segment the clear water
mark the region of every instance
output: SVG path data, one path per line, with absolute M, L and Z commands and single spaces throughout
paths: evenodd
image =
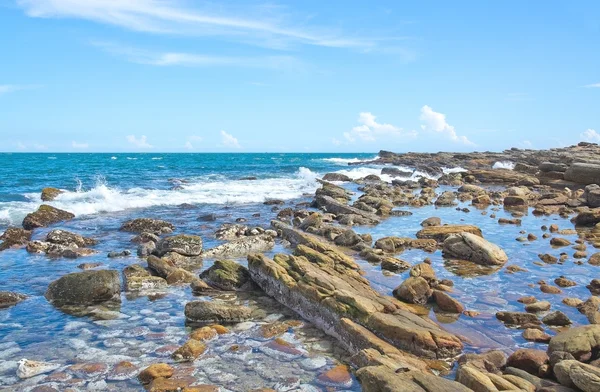
M 262 203 L 266 198 L 286 199 L 285 207 L 308 201 L 318 184 L 314 179 L 325 173 L 335 171 L 357 178 L 380 173 L 381 167 L 346 166 L 348 162 L 374 158 L 371 154 L 0 154 L 3 177 L 0 183 L 0 231 L 11 225 L 19 225 L 26 213 L 33 211 L 41 204 L 40 190 L 47 185 L 68 191 L 49 204 L 76 213 L 76 219 L 55 226 L 99 240 L 99 254 L 75 260 L 53 260 L 41 255 L 30 255 L 24 249 L 0 251 L 0 290 L 16 291 L 29 295 L 27 300 L 11 308 L 0 311 L 0 390 L 28 390 L 41 383 L 62 390 L 72 385 L 81 390 L 97 388 L 101 390 L 134 391 L 143 389 L 135 380 L 104 381 L 115 363 L 126 359 L 141 368 L 151 363 L 169 360 L 169 353 L 186 340 L 191 328 L 185 325 L 183 309 L 186 302 L 196 299 L 188 288 L 171 287 L 159 296 L 123 296 L 119 309 L 89 308 L 85 315 L 64 313 L 47 303 L 43 295 L 49 283 L 64 274 L 77 271 L 80 262 L 102 263 L 101 268 L 120 269 L 139 260 L 136 256 L 114 259 L 105 257 L 108 251 L 130 249 L 135 256 L 135 246 L 129 241 L 133 235 L 117 231 L 122 222 L 135 217 L 151 217 L 165 219 L 175 224 L 177 232 L 201 235 L 207 248 L 218 244 L 213 232 L 223 224 L 244 217 L 248 226 L 267 226 L 276 213 Z M 571 258 L 564 264 L 536 266 L 537 253 L 575 253 L 568 247 L 552 250 L 539 227 L 556 223 L 562 228 L 573 228 L 567 219 L 526 215 L 521 226 L 497 224 L 497 218 L 510 216 L 506 211 L 487 208 L 487 216 L 471 206 L 469 214 L 450 207 L 428 207 L 400 209 L 413 211 L 413 216 L 389 218 L 376 227 L 360 227 L 355 230 L 373 234 L 374 239 L 389 235 L 414 236 L 422 219 L 439 215 L 444 223 L 471 223 L 481 227 L 485 237 L 501 246 L 509 256 L 509 263 L 526 268 L 529 272 L 508 274 L 503 270 L 477 277 L 458 277 L 448 268 L 439 252 L 428 254 L 418 251 L 410 251 L 398 256 L 414 264 L 429 256 L 439 277 L 452 279 L 455 284 L 453 295 L 470 310 L 481 312 L 477 318 L 462 316 L 456 320 L 430 313 L 449 330 L 463 335 L 467 340 L 465 351 L 478 351 L 490 348 L 544 347 L 524 340 L 520 330 L 507 328 L 493 317 L 500 310 L 523 310 L 524 306 L 516 301 L 520 296 L 531 295 L 551 302 L 553 310 L 562 310 L 576 323 L 586 324 L 587 320 L 574 309 L 560 303 L 565 296 L 588 298 L 587 283 L 599 274 L 597 268 L 588 264 L 576 265 Z M 305 391 L 326 390 L 317 380 L 320 374 L 334 366 L 344 354 L 334 342 L 308 323 L 292 329 L 282 337 L 299 352 L 293 355 L 268 349 L 270 340 L 263 339 L 258 332 L 260 325 L 278 319 L 296 319 L 295 315 L 266 297 L 248 297 L 223 294 L 225 300 L 252 305 L 259 314 L 255 322 L 231 326 L 233 332 L 208 343 L 210 350 L 192 365 L 178 365 L 178 371 L 205 383 L 221 385 L 227 390 L 244 391 L 261 386 L 276 387 L 283 392 L 290 384 Z M 16 378 L 16 361 L 22 358 L 52 362 L 62 365 L 55 376 L 42 375 L 23 381 Z M 385 276 L 379 267 L 359 260 L 373 286 L 387 295 L 406 278 L 406 273 Z M 562 274 L 577 282 L 577 286 L 563 289 L 562 295 L 543 294 L 535 283 L 540 280 L 551 282 Z M 107 363 L 105 371 L 90 375 L 67 368 L 74 363 Z M 538 241 L 521 243 L 515 240 L 523 232 L 538 235 Z M 197 217 L 214 212 L 219 218 L 214 222 L 201 222 Z M 333 390 L 360 390 L 355 379 L 351 386 L 338 386 Z M 35 230 L 34 239 L 42 239 L 49 229 Z M 323 366 L 312 370 L 306 366 L 307 359 Z M 239 352 L 231 353 L 232 344 L 244 347 Z M 252 181 L 240 179 L 251 176 L 258 178 Z M 279 244 L 273 252 L 285 250 Z M 565 236 L 573 242 L 577 236 Z

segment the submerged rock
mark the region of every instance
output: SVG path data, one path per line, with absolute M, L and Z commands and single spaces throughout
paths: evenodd
M 163 220 L 148 218 L 139 218 L 127 221 L 122 225 L 120 229 L 121 231 L 137 233 L 145 233 L 143 232 L 152 233 L 158 235 L 167 233 L 171 233 L 176 227 L 172 224 Z
M 463 233 L 450 235 L 443 243 L 443 251 L 445 256 L 453 257 L 474 262 L 483 265 L 501 265 L 505 264 L 508 258 L 505 252 L 498 246 L 476 235 L 465 232 Z
M 193 301 L 187 303 L 185 307 L 185 313 L 186 319 L 192 322 L 240 322 L 250 319 L 252 311 L 249 307 L 238 305 L 234 305 L 222 302 L 214 301 Z
M 18 361 L 17 376 L 22 379 L 30 378 L 38 375 L 48 373 L 57 369 L 61 366 L 60 364 L 45 362 L 35 361 L 26 359 L 22 359 Z
M 112 270 L 100 270 L 96 271 L 90 271 L 78 272 L 65 275 L 51 283 L 46 291 L 45 296 L 49 301 L 59 306 L 66 305 L 88 305 L 111 300 L 116 300 L 120 301 L 120 292 L 121 288 L 119 272 Z
M 24 219 L 22 223 L 23 228 L 27 230 L 32 230 L 41 227 L 46 227 L 52 224 L 73 219 L 75 215 L 69 212 L 47 205 L 43 204 L 34 212 L 28 214 Z

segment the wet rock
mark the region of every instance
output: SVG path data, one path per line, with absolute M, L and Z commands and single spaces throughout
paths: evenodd
M 243 257 L 251 253 L 270 251 L 274 246 L 275 242 L 273 236 L 266 234 L 239 238 L 204 251 L 202 255 L 205 258 L 226 258 Z
M 532 313 L 543 312 L 549 310 L 551 306 L 550 302 L 546 301 L 540 301 L 529 304 L 525 307 L 525 311 Z
M 367 221 L 371 224 L 377 224 L 380 222 L 380 218 L 374 214 L 359 209 L 348 205 L 333 198 L 329 196 L 323 195 L 317 195 L 315 199 L 316 204 L 322 209 L 330 213 L 337 214 L 350 214 L 359 216 Z
M 65 245 L 55 244 L 47 242 L 37 241 L 31 241 L 26 245 L 26 250 L 30 253 L 38 253 L 45 254 L 50 257 L 57 258 L 62 258 L 62 257 L 74 259 L 81 257 L 93 255 L 98 252 L 88 248 L 70 247 Z
M 16 227 L 8 227 L 0 237 L 1 242 L 0 247 L 0 251 L 11 248 L 19 248 L 24 246 L 28 243 L 31 238 L 31 231 Z
M 168 378 L 172 377 L 174 373 L 174 369 L 169 365 L 165 363 L 160 363 L 156 364 L 153 364 L 141 371 L 138 378 L 142 384 L 148 384 L 154 380 L 158 378 Z
M 566 360 L 560 362 L 554 366 L 554 373 L 559 382 L 564 386 L 577 388 L 584 392 L 595 392 L 600 390 L 600 368 L 573 360 Z
M 357 371 L 357 376 L 361 383 L 362 391 L 367 392 L 438 392 L 442 391 L 447 392 L 470 392 L 473 391 L 457 382 L 421 372 L 416 371 L 402 372 L 397 372 L 393 369 L 384 365 L 363 367 Z
M 131 251 L 127 250 L 124 250 L 119 252 L 117 251 L 112 251 L 107 254 L 107 257 L 110 258 L 114 258 L 127 257 L 131 255 Z
M 595 225 L 600 222 L 600 208 L 596 208 L 588 211 L 583 211 L 579 213 L 576 217 L 571 220 L 575 225 L 582 226 L 591 226 Z
M 321 178 L 325 181 L 347 182 L 353 181 L 351 180 L 353 179 L 346 175 L 339 173 L 327 173 Z
M 352 377 L 347 366 L 343 365 L 339 365 L 321 374 L 317 378 L 317 382 L 320 384 L 331 387 L 349 388 L 353 382 Z
M 204 343 L 194 339 L 190 339 L 183 345 L 174 352 L 171 356 L 175 361 L 192 361 L 198 357 L 206 351 L 207 347 Z
M 592 295 L 600 295 L 600 279 L 592 279 L 590 282 L 590 284 L 586 286 Z
M 463 305 L 455 299 L 451 297 L 446 293 L 442 291 L 438 290 L 433 290 L 433 298 L 435 302 L 441 310 L 446 312 L 453 313 L 462 313 L 465 309 Z
M 564 238 L 556 237 L 555 237 L 550 240 L 550 244 L 555 247 L 562 247 L 572 245 L 572 243 L 568 240 Z
M 588 325 L 586 326 L 572 327 L 558 334 L 551 339 L 548 349 L 548 354 L 550 355 L 554 352 L 566 352 L 572 355 L 576 360 L 586 361 L 592 359 L 592 353 L 600 349 L 600 325 Z
M 318 189 L 315 193 L 316 196 L 326 196 L 336 200 L 342 203 L 347 203 L 351 199 L 352 193 L 341 187 L 328 182 L 321 181 L 322 187 Z
M 138 367 L 128 361 L 123 361 L 116 364 L 110 371 L 106 378 L 107 380 L 112 381 L 122 381 L 131 379 L 135 377 L 139 372 Z
M 437 198 L 434 204 L 437 206 L 452 206 L 457 205 L 456 201 L 456 195 L 451 191 L 445 191 Z
M 151 241 L 140 243 L 137 249 L 137 255 L 140 257 L 147 257 L 151 255 L 154 251 L 156 248 L 156 243 L 152 241 Z
M 4 291 L 0 291 L 0 309 L 7 308 L 13 306 L 27 298 L 27 296 L 26 295 L 14 292 Z
M 524 207 L 528 205 L 527 199 L 523 197 L 519 196 L 506 196 L 503 201 L 504 206 L 507 207 Z
M 163 289 L 167 287 L 167 283 L 165 279 L 157 276 L 153 276 L 145 269 L 140 265 L 134 265 L 136 264 L 125 267 L 123 271 L 125 288 L 126 291 L 150 291 Z
M 56 197 L 64 192 L 59 189 L 51 187 L 47 187 L 42 189 L 41 194 L 41 200 L 44 201 L 51 201 L 55 199 Z
M 377 240 L 374 245 L 374 248 L 383 250 L 385 252 L 394 254 L 402 252 L 407 249 L 422 249 L 428 252 L 434 252 L 437 248 L 437 242 L 432 239 L 417 239 L 402 237 L 384 237 Z
M 136 233 L 145 233 L 143 232 L 152 233 L 158 235 L 170 233 L 175 229 L 174 225 L 166 221 L 157 219 L 147 218 L 139 218 L 127 221 L 121 226 L 120 230 L 122 231 Z
M 65 275 L 50 284 L 45 294 L 47 300 L 59 306 L 64 305 L 87 305 L 112 300 L 116 300 L 120 301 L 120 277 L 118 272 L 113 270 L 100 270 L 96 271 L 90 271 L 78 272 Z
M 496 245 L 476 235 L 466 232 L 458 234 L 454 234 L 446 238 L 443 244 L 443 251 L 445 256 L 453 257 L 474 262 L 483 265 L 502 265 L 509 259 L 504 251 Z
M 521 312 L 496 312 L 496 318 L 501 321 L 505 324 L 514 326 L 529 325 L 538 325 L 541 323 L 538 319 L 534 314 Z
M 551 340 L 551 336 L 546 333 L 535 328 L 527 328 L 522 334 L 523 338 L 529 341 L 541 343 L 547 343 Z
M 572 323 L 570 319 L 562 312 L 560 311 L 555 311 L 551 313 L 550 313 L 543 318 L 542 321 L 544 324 L 554 326 L 564 326 L 569 325 Z
M 469 225 L 445 225 L 443 226 L 435 226 L 425 227 L 416 234 L 417 238 L 422 239 L 434 239 L 439 243 L 443 243 L 446 238 L 453 234 L 459 234 L 464 232 L 473 234 L 477 236 L 482 237 L 481 230 L 477 226 Z
M 339 235 L 334 238 L 334 243 L 339 246 L 349 247 L 353 247 L 357 245 L 362 242 L 362 238 L 351 229 L 347 229 Z
M 195 274 L 182 268 L 176 268 L 165 278 L 168 285 L 179 285 L 191 283 L 198 279 Z
M 423 277 L 410 277 L 393 291 L 393 295 L 397 298 L 408 303 L 417 304 L 424 304 L 428 302 L 433 293 L 433 292 L 428 283 Z
M 162 239 L 156 244 L 156 252 L 160 257 L 170 252 L 174 252 L 184 256 L 191 257 L 199 256 L 201 254 L 203 243 L 201 237 L 194 235 L 178 234 L 180 235 L 169 236 Z
M 507 362 L 507 366 L 514 367 L 525 371 L 531 374 L 538 376 L 540 375 L 540 368 L 549 362 L 549 358 L 546 352 L 544 351 L 532 349 L 519 349 L 509 356 Z M 544 375 L 542 371 L 542 376 Z
M 577 307 L 584 302 L 580 299 L 571 297 L 567 297 L 562 300 L 562 303 L 568 306 L 573 307 Z
M 218 335 L 218 333 L 216 329 L 208 326 L 203 326 L 205 327 L 198 328 L 193 331 L 190 335 L 190 339 L 196 340 L 201 342 L 208 341 L 215 339 Z
M 36 228 L 49 226 L 56 223 L 73 219 L 75 215 L 69 212 L 47 205 L 43 204 L 34 212 L 27 215 L 24 219 L 22 223 L 23 228 L 27 230 L 32 230 Z
M 397 272 L 405 271 L 411 267 L 409 263 L 403 260 L 394 257 L 388 256 L 381 256 L 377 258 L 381 263 L 381 269 L 386 271 Z
M 250 278 L 248 270 L 243 266 L 232 260 L 217 260 L 211 267 L 203 272 L 200 277 L 211 286 L 215 287 L 222 290 L 229 290 L 233 291 L 241 289 L 248 286 Z
M 567 278 L 563 276 L 560 276 L 554 280 L 554 283 L 558 286 L 563 288 L 576 286 L 576 282 Z
M 17 373 L 16 373 L 19 378 L 24 379 L 33 377 L 42 374 L 48 373 L 59 368 L 62 365 L 53 363 L 36 361 L 26 359 L 22 359 L 18 361 Z
M 441 219 L 438 217 L 431 217 L 422 221 L 420 225 L 423 227 L 440 226 L 441 226 Z
M 95 245 L 99 242 L 94 239 L 81 236 L 81 235 L 63 230 L 58 229 L 54 229 L 48 233 L 46 237 L 46 241 L 50 243 L 62 245 L 70 247 L 81 247 L 81 248 Z
M 558 294 L 562 293 L 562 289 L 561 291 L 558 287 L 551 286 L 545 283 L 540 285 L 540 291 L 547 294 Z
M 558 262 L 558 258 L 549 254 L 539 254 L 538 257 L 540 260 L 547 264 L 555 264 Z
M 250 319 L 252 311 L 249 307 L 238 305 L 233 305 L 221 302 L 213 301 L 193 301 L 187 303 L 185 307 L 185 315 L 187 320 L 194 322 L 240 322 Z
M 526 296 L 525 297 L 521 297 L 516 301 L 527 305 L 537 302 L 537 299 L 533 296 Z

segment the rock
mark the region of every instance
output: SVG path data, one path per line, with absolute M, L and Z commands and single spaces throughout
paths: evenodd
M 163 289 L 167 287 L 167 283 L 164 278 L 152 275 L 140 265 L 135 264 L 125 267 L 123 271 L 125 288 L 126 291 L 150 291 Z
M 275 243 L 274 238 L 270 235 L 264 234 L 253 236 L 243 237 L 217 246 L 202 253 L 203 258 L 227 258 L 244 257 L 251 253 L 269 251 L 274 247 Z
M 17 248 L 25 246 L 31 238 L 31 231 L 16 227 L 8 227 L 0 237 L 1 242 L 0 247 L 0 251 L 5 250 L 11 248 Z
M 503 265 L 509 259 L 504 251 L 496 245 L 476 235 L 466 232 L 458 234 L 454 234 L 447 237 L 443 244 L 443 249 L 444 255 L 474 262 L 483 265 Z
M 194 339 L 190 339 L 183 345 L 176 350 L 171 356 L 175 361 L 192 361 L 198 357 L 206 351 L 207 347 L 204 343 Z
M 543 312 L 549 310 L 551 306 L 550 302 L 546 301 L 539 301 L 527 305 L 525 308 L 526 311 L 532 313 Z
M 528 205 L 527 199 L 521 196 L 506 196 L 503 201 L 503 205 L 506 207 L 524 207 Z
M 600 184 L 600 165 L 596 164 L 588 163 L 574 163 L 564 172 L 564 179 L 568 181 L 574 182 L 580 184 Z
M 245 234 L 248 229 L 247 225 L 237 224 L 232 224 L 226 223 L 219 228 L 215 233 L 215 238 L 222 240 L 234 240 L 245 236 Z
M 306 230 L 311 227 L 316 228 L 317 228 L 321 227 L 323 223 L 323 219 L 321 214 L 316 212 L 311 214 L 303 220 L 299 227 L 300 229 L 305 230 Z
M 550 355 L 554 352 L 566 352 L 572 355 L 575 359 L 585 361 L 590 359 L 593 353 L 600 349 L 600 325 L 588 325 L 586 326 L 572 327 L 558 334 L 551 339 L 548 349 L 548 354 Z
M 232 260 L 217 260 L 211 267 L 203 272 L 200 277 L 211 286 L 215 287 L 222 290 L 229 290 L 233 291 L 241 289 L 249 283 L 250 277 L 248 269 Z
M 592 184 L 587 186 L 586 185 L 585 190 L 583 196 L 588 206 L 593 208 L 600 207 L 600 186 L 596 184 Z
M 410 268 L 410 264 L 406 261 L 389 256 L 379 256 L 377 257 L 381 262 L 381 269 L 384 270 L 394 272 L 399 272 L 404 271 Z
M 26 359 L 22 359 L 18 361 L 17 373 L 16 373 L 19 378 L 24 379 L 33 377 L 42 374 L 48 373 L 57 369 L 62 365 L 46 362 L 35 361 Z
M 572 245 L 572 243 L 568 240 L 564 238 L 556 237 L 555 237 L 550 240 L 550 244 L 555 247 L 562 247 Z
M 590 265 L 599 266 L 600 266 L 600 252 L 599 252 L 592 254 L 589 259 L 588 262 Z
M 588 211 L 583 211 L 579 213 L 576 217 L 572 219 L 573 223 L 578 226 L 591 226 L 595 225 L 600 222 L 600 208 L 596 208 Z
M 72 273 L 63 276 L 50 284 L 45 294 L 47 300 L 59 306 L 66 305 L 88 305 L 111 300 L 115 300 L 120 301 L 120 277 L 118 272 L 113 270 L 97 270 Z
M 538 376 L 540 375 L 540 368 L 549 362 L 549 358 L 546 352 L 544 351 L 532 349 L 519 349 L 509 356 L 507 362 L 507 366 L 509 366 L 521 369 L 531 374 Z
M 456 195 L 451 191 L 445 191 L 437 198 L 434 204 L 437 206 L 453 206 L 458 204 L 454 201 L 456 200 Z
M 396 167 L 385 167 L 381 169 L 381 174 L 384 175 L 389 175 L 393 177 L 410 177 L 413 173 L 413 171 L 407 170 L 403 170 Z
M 238 305 L 233 305 L 221 302 L 213 301 L 191 301 L 186 304 L 185 309 L 185 315 L 187 320 L 194 322 L 240 322 L 250 319 L 252 311 L 249 307 Z
M 561 384 L 570 387 L 575 387 L 584 392 L 596 392 L 600 390 L 600 368 L 573 360 L 566 360 L 560 362 L 554 366 L 554 373 Z
M 563 276 L 560 276 L 554 280 L 554 283 L 558 286 L 563 288 L 576 286 L 576 282 L 567 278 Z
M 44 201 L 51 201 L 55 199 L 56 197 L 64 192 L 56 188 L 51 187 L 47 187 L 42 189 L 41 194 L 41 200 Z
M 537 342 L 542 343 L 547 343 L 551 340 L 551 336 L 538 329 L 534 328 L 527 328 L 522 334 L 523 338 L 529 341 Z
M 190 339 L 196 340 L 199 341 L 209 341 L 215 339 L 218 335 L 218 333 L 216 329 L 208 326 L 203 326 L 205 327 L 198 328 L 193 331 L 190 335 Z
M 337 246 L 351 247 L 355 246 L 362 242 L 362 238 L 351 229 L 347 229 L 339 235 L 335 237 L 334 242 Z
M 176 268 L 165 277 L 167 284 L 172 285 L 179 285 L 183 284 L 192 283 L 198 279 L 195 274 L 182 268 Z
M 352 377 L 347 366 L 343 365 L 338 365 L 327 371 L 321 374 L 317 378 L 317 382 L 322 385 L 334 387 L 343 387 L 347 388 L 352 386 L 353 382 Z
M 457 354 L 462 349 L 462 344 L 456 336 L 442 330 L 434 322 L 419 317 L 406 310 L 402 304 L 392 298 L 383 296 L 370 287 L 369 283 L 345 260 L 331 258 L 313 249 L 312 262 L 303 256 L 297 256 L 278 254 L 272 260 L 262 255 L 249 255 L 248 260 L 248 268 L 253 279 L 265 292 L 339 340 L 340 344 L 352 354 L 364 349 L 378 347 L 398 353 L 396 347 L 427 358 L 446 358 Z M 327 249 L 324 244 L 312 244 L 317 249 Z
M 168 378 L 172 377 L 174 373 L 174 369 L 169 365 L 165 363 L 159 363 L 157 364 L 153 364 L 148 367 L 140 372 L 138 378 L 142 384 L 148 384 L 155 379 L 160 378 Z
M 79 247 L 81 248 L 95 245 L 99 242 L 94 239 L 81 236 L 81 235 L 58 229 L 54 229 L 48 233 L 46 237 L 46 241 L 50 243 L 62 245 L 70 247 Z
M 568 306 L 573 307 L 578 307 L 581 303 L 582 305 L 583 301 L 577 298 L 569 297 L 562 299 L 562 303 Z
M 124 250 L 119 252 L 117 251 L 112 251 L 107 254 L 107 257 L 110 258 L 114 258 L 127 257 L 131 255 L 131 251 L 127 250 Z
M 542 322 L 547 325 L 558 326 L 564 326 L 569 325 L 572 323 L 571 321 L 563 312 L 559 311 L 555 311 L 551 313 L 550 313 L 543 318 Z
M 590 284 L 586 286 L 592 295 L 600 295 L 600 279 L 592 279 L 590 282 Z
M 456 381 L 462 384 L 467 387 L 471 390 L 477 392 L 494 392 L 498 390 L 488 376 L 484 373 L 472 367 L 468 366 L 463 366 L 458 369 L 456 377 Z
M 26 250 L 30 253 L 41 253 L 54 258 L 60 258 L 62 257 L 74 259 L 80 257 L 89 256 L 98 252 L 88 248 L 80 248 L 75 245 L 74 247 L 46 242 L 36 241 L 31 241 L 26 245 Z
M 27 296 L 26 295 L 14 292 L 4 291 L 0 291 L 0 309 L 7 308 L 13 306 L 27 298 Z
M 353 179 L 346 175 L 339 173 L 327 173 L 321 178 L 325 181 L 347 182 L 353 181 L 351 180 Z
M 441 226 L 441 219 L 438 217 L 431 217 L 422 221 L 421 224 L 422 227 Z
M 437 248 L 437 242 L 432 239 L 417 239 L 402 237 L 384 237 L 377 240 L 374 245 L 374 248 L 383 250 L 385 252 L 394 254 L 396 253 L 400 253 L 407 249 L 422 249 L 428 252 L 434 252 Z
M 362 392 L 462 392 L 472 392 L 472 390 L 457 382 L 423 372 L 415 371 L 401 372 L 384 365 L 377 366 L 366 366 L 358 370 L 356 374 L 361 384 Z
M 339 214 L 348 214 L 357 215 L 364 219 L 371 224 L 376 224 L 380 223 L 380 218 L 374 214 L 359 209 L 345 204 L 329 196 L 323 195 L 317 195 L 315 199 L 316 204 L 322 209 L 327 212 L 338 215 Z
M 446 293 L 442 291 L 438 290 L 433 290 L 433 298 L 435 302 L 441 310 L 446 312 L 453 313 L 461 313 L 465 310 L 464 306 L 455 299 L 451 297 Z
M 52 224 L 73 219 L 75 215 L 71 213 L 48 205 L 42 204 L 37 211 L 28 214 L 24 219 L 22 225 L 25 230 L 32 230 L 41 227 L 46 227 Z
M 541 284 L 540 287 L 540 291 L 547 294 L 558 294 L 562 293 L 562 289 L 561 291 L 558 287 L 551 286 L 546 284 Z
M 446 225 L 442 226 L 435 226 L 425 227 L 416 234 L 416 237 L 420 239 L 434 239 L 439 243 L 443 243 L 445 239 L 449 236 L 453 234 L 457 234 L 465 232 L 473 234 L 477 236 L 482 237 L 481 230 L 477 226 L 467 225 Z
M 421 277 L 409 277 L 399 286 L 393 291 L 395 297 L 403 301 L 414 304 L 423 304 L 427 303 L 433 292 L 430 287 L 428 281 Z
M 169 236 L 162 239 L 156 244 L 156 251 L 160 257 L 170 252 L 174 252 L 184 256 L 191 257 L 199 256 L 202 251 L 203 242 L 200 236 L 180 234 L 179 235 Z
M 138 218 L 131 220 L 127 221 L 121 226 L 120 230 L 125 232 L 142 233 L 146 232 L 148 233 L 152 233 L 156 235 L 159 235 L 167 233 L 171 233 L 176 227 L 172 224 L 163 220 L 148 218 Z
M 501 321 L 508 325 L 520 326 L 521 325 L 539 325 L 540 321 L 538 319 L 535 315 L 530 313 L 516 312 L 496 312 L 496 318 Z

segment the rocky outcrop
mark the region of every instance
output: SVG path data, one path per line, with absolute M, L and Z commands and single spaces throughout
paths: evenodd
M 481 230 L 477 226 L 469 225 L 444 225 L 442 226 L 433 226 L 425 227 L 416 234 L 417 238 L 422 239 L 434 239 L 439 243 L 443 243 L 446 238 L 453 234 L 465 233 L 464 232 L 473 234 L 480 237 L 483 237 Z
M 402 237 L 395 237 L 391 236 L 389 237 L 384 237 L 377 240 L 374 245 L 374 248 L 383 250 L 385 252 L 394 254 L 402 252 L 407 249 L 421 249 L 431 253 L 437 249 L 437 242 L 433 239 L 418 239 Z
M 154 234 L 159 235 L 169 233 L 171 233 L 176 227 L 172 224 L 163 220 L 148 218 L 138 218 L 131 220 L 127 221 L 121 226 L 120 230 L 122 231 L 136 233 L 140 234 L 145 232 Z
M 51 201 L 55 199 L 56 197 L 64 192 L 59 189 L 51 187 L 47 187 L 42 189 L 41 194 L 41 200 L 44 201 Z
M 212 258 L 228 258 L 243 257 L 255 252 L 263 252 L 271 250 L 275 244 L 274 238 L 270 235 L 266 234 L 261 235 L 242 237 L 207 250 L 203 252 L 202 257 L 207 259 Z
M 47 205 L 43 204 L 36 211 L 26 215 L 22 223 L 23 228 L 27 230 L 32 230 L 36 228 L 49 226 L 56 223 L 73 219 L 75 215 L 69 212 Z
M 0 237 L 1 242 L 0 247 L 0 251 L 5 250 L 11 248 L 17 248 L 25 246 L 31 238 L 32 233 L 31 231 L 16 227 L 8 227 Z
M 353 181 L 351 180 L 353 179 L 346 175 L 339 173 L 327 173 L 321 178 L 325 181 L 347 182 Z
M 362 391 L 367 392 L 466 392 L 472 392 L 472 390 L 457 382 L 418 371 L 397 372 L 386 366 L 381 365 L 379 366 L 369 366 L 359 369 L 356 374 L 361 383 Z
M 443 244 L 443 252 L 445 257 L 448 257 L 471 261 L 478 264 L 491 266 L 502 265 L 509 259 L 506 254 L 501 248 L 479 236 L 465 232 L 464 233 L 454 234 L 447 237 Z
M 64 245 L 41 241 L 31 241 L 26 245 L 26 250 L 30 253 L 34 253 L 45 254 L 50 257 L 55 258 L 66 258 L 75 259 L 81 257 L 89 256 L 98 253 L 91 248 L 81 248 L 75 245 L 71 246 Z
M 355 215 L 359 216 L 364 219 L 370 224 L 376 224 L 380 223 L 380 218 L 376 215 L 348 205 L 341 202 L 329 196 L 325 195 L 318 195 L 315 199 L 316 204 L 322 209 L 327 212 L 337 215 Z
M 120 301 L 120 295 L 121 285 L 119 273 L 113 270 L 100 270 L 96 271 L 88 271 L 73 273 L 65 275 L 51 283 L 46 291 L 45 296 L 49 301 L 59 306 L 66 305 L 89 305 L 112 300 L 116 300 Z
M 250 277 L 248 269 L 232 260 L 217 260 L 210 268 L 203 272 L 200 276 L 203 280 L 211 286 L 223 290 L 235 291 L 249 287 Z
M 584 392 L 595 392 L 600 391 L 600 368 L 574 360 L 564 360 L 556 364 L 553 369 L 557 379 L 564 386 L 572 388 L 577 388 Z
M 598 163 L 574 163 L 565 171 L 564 176 L 565 180 L 574 182 L 580 184 L 600 184 L 600 162 Z
M 185 307 L 185 316 L 188 321 L 195 322 L 215 322 L 219 323 L 224 322 L 240 322 L 250 319 L 252 311 L 249 307 L 238 305 L 234 305 L 219 301 L 193 301 L 187 303 Z
M 203 242 L 201 237 L 194 235 L 180 234 L 178 235 L 170 236 L 163 238 L 157 242 L 155 251 L 160 257 L 170 252 L 174 252 L 187 257 L 192 257 L 199 256 L 202 251 Z
M 552 338 L 548 347 L 548 354 L 551 355 L 555 352 L 565 352 L 571 354 L 575 359 L 585 361 L 592 359 L 592 355 L 600 350 L 600 325 L 590 325 L 570 328 L 565 331 L 558 334 Z
M 11 306 L 15 305 L 20 302 L 27 298 L 27 296 L 26 295 L 14 292 L 2 291 L 0 291 L 0 309 L 7 308 Z
M 315 256 L 309 261 L 308 257 L 277 254 L 273 260 L 259 254 L 248 256 L 250 274 L 253 279 L 264 291 L 295 311 L 303 317 L 319 326 L 327 333 L 337 338 L 344 347 L 352 353 L 369 347 L 364 347 L 364 335 L 348 334 L 347 323 L 343 323 L 341 319 L 347 319 L 365 328 L 368 332 L 401 349 L 428 358 L 447 358 L 457 354 L 463 348 L 459 338 L 452 334 L 444 331 L 432 321 L 418 317 L 405 309 L 403 305 L 392 298 L 383 296 L 370 287 L 369 283 L 357 271 L 326 257 L 319 259 Z

